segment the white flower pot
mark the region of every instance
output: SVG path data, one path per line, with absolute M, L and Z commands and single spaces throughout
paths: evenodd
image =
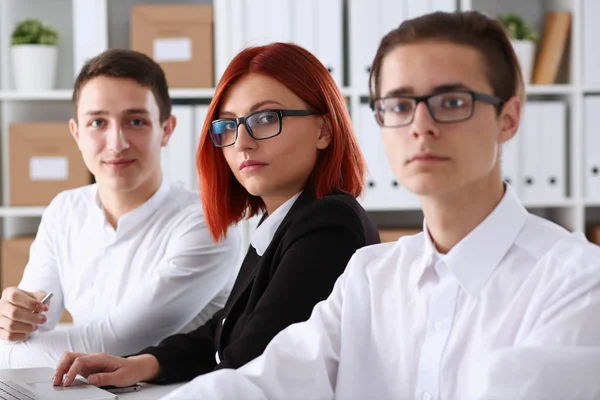
M 58 47 L 49 45 L 16 45 L 11 46 L 12 68 L 15 89 L 19 91 L 41 91 L 54 89 L 55 85 L 58 51 Z
M 524 83 L 528 85 L 531 81 L 535 56 L 535 42 L 526 40 L 513 40 L 512 43 L 513 47 L 521 66 L 523 77 Z

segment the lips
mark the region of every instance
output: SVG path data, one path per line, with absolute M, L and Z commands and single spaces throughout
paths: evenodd
M 254 160 L 246 160 L 241 163 L 240 162 L 239 169 L 240 171 L 247 170 L 251 170 L 256 169 L 260 167 L 268 165 L 267 163 L 262 162 Z
M 110 167 L 116 168 L 120 168 L 125 167 L 132 164 L 135 160 L 131 159 L 119 159 L 117 160 L 109 160 L 103 161 L 103 163 Z
M 429 162 L 444 161 L 449 160 L 447 159 L 449 158 L 440 156 L 430 153 L 422 153 L 416 155 L 409 159 L 407 163 L 416 162 Z

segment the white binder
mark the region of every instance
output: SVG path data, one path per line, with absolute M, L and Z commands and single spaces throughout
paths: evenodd
M 520 180 L 519 159 L 521 132 L 522 128 L 520 127 L 515 136 L 503 145 L 501 152 L 501 167 L 502 177 L 505 182 L 512 186 L 515 192 L 520 196 L 521 189 L 520 188 Z
M 529 202 L 544 201 L 544 193 L 542 184 L 543 174 L 542 156 L 539 149 L 541 139 L 543 138 L 540 132 L 542 128 L 544 103 L 532 101 L 525 104 L 520 132 L 521 136 L 521 150 L 520 154 L 521 164 L 521 180 L 520 184 L 521 192 L 521 197 L 524 202 Z
M 431 8 L 430 1 L 428 0 L 405 0 L 407 7 L 407 12 L 406 16 L 408 20 L 414 18 L 421 16 L 430 12 Z
M 342 0 L 312 0 L 313 6 L 312 6 L 315 11 L 315 23 L 313 34 L 314 46 L 309 47 L 309 51 L 313 52 L 329 71 L 339 87 L 344 86 L 343 77 L 343 7 Z M 300 24 L 303 25 L 307 23 L 307 20 L 300 20 L 294 18 L 296 27 Z M 309 5 L 311 1 L 302 1 L 303 4 Z
M 194 177 L 195 171 L 194 158 L 195 150 L 193 136 L 194 123 L 193 122 L 193 107 L 185 105 L 177 105 L 172 107 L 172 113 L 177 119 L 177 125 L 167 145 L 162 148 L 161 161 L 164 180 L 165 179 L 172 183 L 179 182 L 189 189 L 195 189 Z
M 585 165 L 585 194 L 586 200 L 600 201 L 600 96 L 586 97 L 584 103 L 584 111 L 585 115 L 584 125 Z
M 351 78 L 351 85 L 361 93 L 369 93 L 368 80 L 373 59 L 382 37 L 380 30 L 380 20 L 379 20 L 381 0 L 349 0 L 349 43 Z
M 368 104 L 361 104 L 358 111 L 353 119 L 360 147 L 366 162 L 368 170 L 365 187 L 362 198 L 358 199 L 366 210 L 376 210 L 381 209 L 381 202 L 384 196 L 381 190 L 383 186 L 381 179 L 381 164 L 379 158 L 379 151 L 381 139 L 380 128 L 375 122 L 374 117 Z
M 316 56 L 330 71 L 338 86 L 343 86 L 343 0 L 308 0 L 304 1 L 284 0 L 216 0 L 214 4 L 215 26 L 215 63 L 216 79 L 219 80 L 232 58 L 244 48 L 276 42 L 293 42 L 305 48 Z
M 106 0 L 72 0 L 73 42 L 74 74 L 76 78 L 85 63 L 90 59 L 108 49 L 107 5 Z
M 543 104 L 541 120 L 543 128 L 539 130 L 539 134 L 542 136 L 539 144 L 541 148 L 538 152 L 542 158 L 542 179 L 540 183 L 542 186 L 543 198 L 547 200 L 560 200 L 565 198 L 566 190 L 566 138 L 567 134 L 566 117 L 566 103 L 562 101 L 548 101 Z
M 429 12 L 441 11 L 450 12 L 456 11 L 457 7 L 457 1 L 455 0 L 430 0 L 431 2 L 430 6 L 430 10 Z M 412 0 L 415 1 L 417 0 Z
M 600 1 L 596 0 L 583 0 L 583 49 L 582 53 L 583 57 L 584 83 L 588 86 L 596 87 L 600 86 L 600 49 L 598 45 L 598 38 L 600 38 L 600 26 L 598 23 L 598 18 L 600 15 Z

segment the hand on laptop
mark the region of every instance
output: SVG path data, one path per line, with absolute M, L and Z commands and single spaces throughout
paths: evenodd
M 158 375 L 159 369 L 158 359 L 151 355 L 144 355 L 127 358 L 118 357 L 103 353 L 92 354 L 65 352 L 58 364 L 53 381 L 54 386 L 70 386 L 73 382 L 78 374 L 88 379 L 89 384 L 97 386 L 102 386 L 111 385 L 119 387 L 123 387 L 132 385 L 142 381 L 149 380 Z
M 38 326 L 46 322 L 46 316 L 40 313 L 48 311 L 49 307 L 41 303 L 46 293 L 40 291 L 32 293 L 27 292 L 14 287 L 9 287 L 4 290 L 0 299 L 0 339 L 13 342 L 26 340 L 28 334 L 37 330 Z

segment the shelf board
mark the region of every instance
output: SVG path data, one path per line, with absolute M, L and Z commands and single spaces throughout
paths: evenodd
M 0 100 L 25 101 L 54 100 L 70 101 L 72 97 L 72 89 L 56 89 L 58 90 L 25 92 L 23 91 L 0 91 Z M 205 99 L 210 100 L 214 94 L 214 88 L 180 88 L 176 89 L 170 89 L 170 94 L 172 99 Z M 340 89 L 344 96 L 350 96 L 352 92 L 351 88 L 345 87 Z
M 551 85 L 526 85 L 526 93 L 529 95 L 562 94 L 570 94 L 574 92 L 574 88 L 573 85 L 567 84 L 555 84 Z
M 67 89 L 58 89 L 60 90 L 40 91 L 0 91 L 0 100 L 34 101 L 41 100 L 71 100 L 72 95 L 72 91 Z
M 0 217 L 41 217 L 46 207 L 42 206 L 5 206 L 0 208 Z
M 590 86 L 584 88 L 584 94 L 600 94 L 600 87 L 598 86 Z
M 546 200 L 532 201 L 523 201 L 523 205 L 527 208 L 563 208 L 575 206 L 576 202 L 572 199 L 565 198 L 567 199 Z
M 600 207 L 600 199 L 596 199 L 598 200 L 586 200 L 585 202 L 585 206 L 588 207 Z

